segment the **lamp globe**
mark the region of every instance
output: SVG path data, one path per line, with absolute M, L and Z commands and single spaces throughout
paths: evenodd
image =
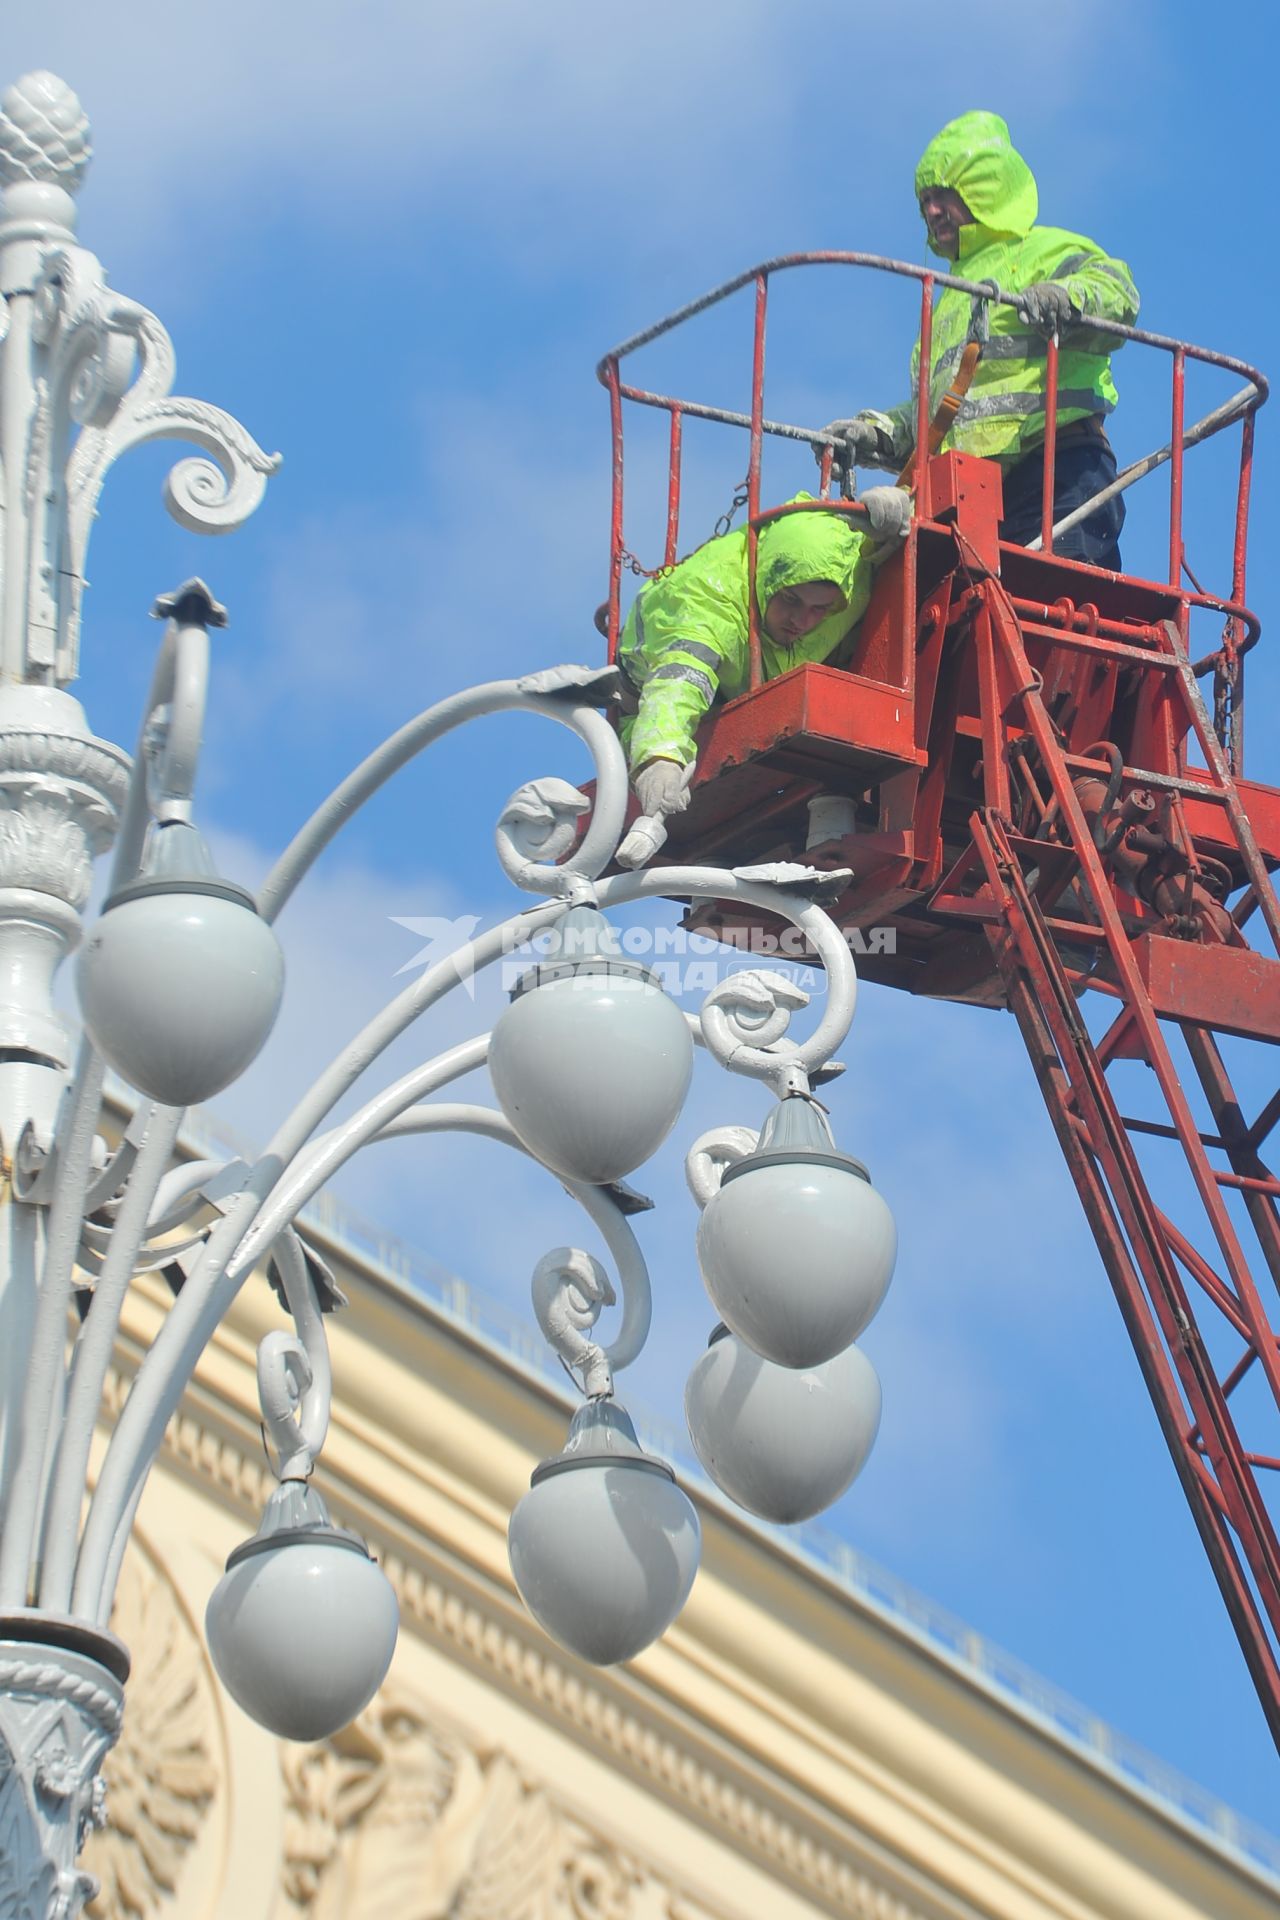
M 563 917 L 547 959 L 522 976 L 492 1033 L 488 1063 L 493 1086 L 506 1117 L 531 1153 L 563 1176 L 599 1186 L 620 1179 L 652 1155 L 670 1133 L 683 1105 L 692 1073 L 693 1042 L 684 1017 L 650 971 L 622 957 L 614 930 L 595 907 L 574 907 Z
M 685 1604 L 698 1568 L 701 1534 L 696 1512 L 667 1465 L 641 1451 L 629 1415 L 613 1401 L 593 1401 L 575 1413 L 563 1452 L 535 1468 L 530 1489 L 512 1513 L 507 1540 L 513 1576 L 526 1606 L 552 1638 L 594 1665 L 611 1665 L 634 1657 L 664 1633 Z
M 334 1526 L 320 1496 L 301 1482 L 284 1482 L 270 1498 L 259 1533 L 232 1553 L 206 1608 L 206 1636 L 216 1670 L 228 1692 L 253 1720 L 280 1738 L 309 1742 L 325 1739 L 353 1720 L 375 1694 L 389 1668 L 398 1633 L 398 1606 L 392 1586 L 356 1536 Z
M 708 1293 L 722 1320 L 755 1352 L 785 1368 L 814 1368 L 843 1351 L 862 1332 L 880 1306 L 891 1278 L 896 1254 L 896 1231 L 891 1212 L 859 1162 L 837 1151 L 822 1113 L 808 1096 L 794 1095 L 782 1100 L 761 1133 L 756 1151 L 730 1166 L 699 1219 L 697 1253 Z
M 198 832 L 183 822 L 154 828 L 140 876 L 109 897 L 82 947 L 77 966 L 77 985 L 85 1025 L 96 1047 L 123 1078 L 148 1097 L 173 1107 L 200 1104 L 231 1084 L 257 1055 L 273 1026 L 283 993 L 284 969 L 279 943 L 247 892 L 216 875 Z
M 786 1525 L 807 1519 L 826 1509 L 846 1491 L 863 1468 L 874 1443 L 881 1415 L 881 1388 L 875 1370 L 856 1345 L 814 1368 L 791 1369 L 764 1360 L 721 1324 L 691 1372 L 685 1392 L 686 1420 L 697 1456 L 713 1481 L 740 1507 L 768 1521 Z

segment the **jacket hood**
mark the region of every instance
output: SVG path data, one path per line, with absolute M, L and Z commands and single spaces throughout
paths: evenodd
M 816 581 L 830 581 L 841 591 L 843 611 L 851 602 L 859 556 L 866 540 L 861 526 L 844 515 L 807 511 L 784 515 L 761 530 L 757 548 L 756 596 L 762 614 L 770 598 L 778 591 Z M 803 492 L 793 497 L 795 502 L 811 501 L 815 496 Z
M 1012 144 L 1007 124 L 999 115 L 984 111 L 971 111 L 949 122 L 928 144 L 914 174 L 917 199 L 929 187 L 950 188 L 961 195 L 977 223 L 991 231 L 1023 237 L 1033 228 L 1038 212 L 1038 191 L 1033 173 Z M 938 251 L 930 239 L 930 250 Z

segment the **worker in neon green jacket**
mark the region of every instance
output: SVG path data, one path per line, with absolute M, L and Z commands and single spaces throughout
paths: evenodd
M 731 699 L 749 686 L 748 559 L 745 529 L 714 538 L 642 588 L 630 610 L 619 645 L 618 662 L 639 697 L 638 713 L 623 723 L 622 735 L 643 815 L 656 817 L 682 810 L 688 801 L 684 769 L 694 761 L 696 728 L 718 694 Z M 756 587 L 764 678 L 770 680 L 793 666 L 830 660 L 866 609 L 875 562 L 907 532 L 911 508 L 909 495 L 895 487 L 880 487 L 861 495 L 867 521 L 815 510 L 788 513 L 764 526 L 758 540 Z
M 999 460 L 1004 473 L 1003 539 L 1023 545 L 1041 531 L 1047 337 L 1057 332 L 1060 344 L 1054 519 L 1082 504 L 1116 477 L 1116 464 L 1102 421 L 1118 401 L 1109 356 L 1123 342 L 1090 326 L 1091 319 L 1134 323 L 1140 301 L 1128 267 L 1076 232 L 1036 225 L 1038 193 L 1033 173 L 1011 142 L 1006 122 L 994 113 L 974 111 L 949 122 L 927 146 L 916 170 L 915 189 L 931 249 L 969 281 L 995 281 L 1003 293 L 1020 295 L 1019 308 L 982 304 L 955 289 L 942 289 L 933 312 L 929 411 L 935 411 L 971 338 L 982 340 L 982 358 L 944 446 Z M 914 450 L 915 407 L 912 401 L 886 411 L 868 410 L 827 428 L 861 465 L 901 468 Z M 1105 567 L 1119 567 L 1117 539 L 1125 514 L 1119 495 L 1055 543 L 1055 551 Z M 920 364 L 918 340 L 910 362 L 913 388 Z

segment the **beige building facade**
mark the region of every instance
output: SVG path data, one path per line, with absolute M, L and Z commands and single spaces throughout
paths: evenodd
M 108 1762 L 110 1827 L 90 1842 L 99 1920 L 298 1920 L 1034 1920 L 1274 1920 L 1280 1889 L 1280 1848 L 1134 1756 L 1106 1754 L 1106 1735 L 1025 1675 L 997 1681 L 988 1651 L 846 1554 L 843 1565 L 745 1520 L 705 1486 L 691 1485 L 704 1532 L 703 1566 L 686 1611 L 661 1643 L 625 1669 L 590 1670 L 550 1642 L 520 1606 L 506 1562 L 506 1521 L 536 1462 L 562 1444 L 568 1404 L 528 1345 L 456 1282 L 423 1273 L 392 1243 L 373 1246 L 332 1206 L 310 1230 L 352 1303 L 331 1321 L 336 1411 L 317 1479 L 336 1519 L 364 1534 L 397 1589 L 402 1618 L 399 1648 L 384 1688 L 351 1728 L 320 1746 L 289 1746 L 260 1731 L 223 1694 L 204 1651 L 203 1609 L 229 1550 L 253 1530 L 272 1483 L 262 1448 L 254 1375 L 256 1342 L 282 1315 L 264 1281 L 251 1282 L 207 1352 L 146 1489 L 114 1619 L 134 1655 L 123 1738 Z M 161 1322 L 170 1294 L 155 1276 L 137 1284 L 122 1325 L 107 1418 Z

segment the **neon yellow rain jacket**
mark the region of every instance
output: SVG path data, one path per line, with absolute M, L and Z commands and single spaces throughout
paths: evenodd
M 996 281 L 1005 294 L 1050 280 L 1064 287 L 1085 324 L 1069 326 L 1060 344 L 1058 426 L 1110 411 L 1118 401 L 1108 356 L 1121 342 L 1087 328 L 1090 316 L 1134 324 L 1140 300 L 1127 266 L 1075 232 L 1035 225 L 1039 199 L 1034 175 L 1012 144 L 1005 121 L 991 112 L 974 111 L 949 122 L 925 149 L 914 178 L 917 197 L 932 186 L 958 191 L 975 218 L 959 229 L 959 254 L 953 269 L 959 278 Z M 1000 460 L 1007 469 L 1044 438 L 1045 338 L 1009 306 L 989 307 L 989 334 L 973 381 L 944 446 Z M 981 304 L 954 289 L 943 289 L 934 307 L 930 383 L 930 413 L 937 409 L 968 340 L 981 336 Z M 886 464 L 902 465 L 915 447 L 915 407 L 911 402 L 884 412 L 869 410 L 860 416 L 879 427 L 886 440 Z M 919 340 L 910 359 L 913 390 L 919 367 Z
M 695 758 L 695 730 L 718 692 L 729 699 L 747 690 L 749 681 L 747 532 L 738 530 L 709 541 L 666 574 L 646 583 L 630 610 L 620 642 L 618 660 L 640 695 L 640 712 L 621 729 L 631 767 L 637 769 L 656 757 L 687 764 Z M 770 680 L 797 664 L 827 661 L 867 608 L 873 571 L 871 537 L 864 528 L 835 513 L 803 512 L 784 516 L 762 528 L 758 544 L 756 594 L 762 616 L 773 593 L 820 580 L 838 585 L 845 603 L 791 648 L 780 647 L 761 627 L 763 677 Z

